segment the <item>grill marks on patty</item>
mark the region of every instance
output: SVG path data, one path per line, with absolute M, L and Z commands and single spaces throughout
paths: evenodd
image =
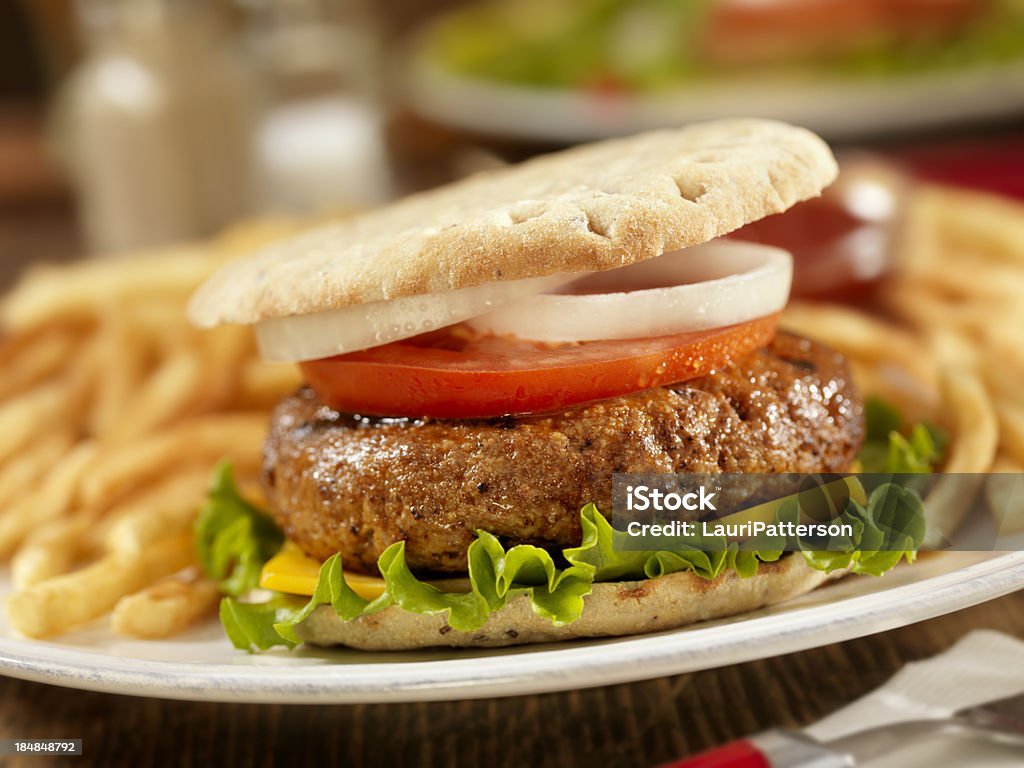
M 827 472 L 848 469 L 863 438 L 862 412 L 845 360 L 837 353 L 801 337 L 780 333 L 772 344 L 719 371 L 698 380 L 614 398 L 553 415 L 459 421 L 364 418 L 332 411 L 305 388 L 282 401 L 276 410 L 265 450 L 264 485 L 274 516 L 290 538 L 311 556 L 323 559 L 341 551 L 345 567 L 374 574 L 377 557 L 391 543 L 404 539 L 409 567 L 422 572 L 452 573 L 466 570 L 466 551 L 478 528 L 491 531 L 507 544 L 529 543 L 558 549 L 580 543 L 579 508 L 593 500 L 603 512 L 610 510 L 611 478 L 615 472 Z

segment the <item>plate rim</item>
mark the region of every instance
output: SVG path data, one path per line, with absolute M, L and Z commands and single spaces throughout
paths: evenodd
M 1024 59 L 982 64 L 962 70 L 932 70 L 879 79 L 825 75 L 806 79 L 782 75 L 755 77 L 749 80 L 709 79 L 655 93 L 613 97 L 589 94 L 568 88 L 547 88 L 494 81 L 454 72 L 432 59 L 422 36 L 413 41 L 404 59 L 409 81 L 406 97 L 416 113 L 445 125 L 500 138 L 560 143 L 598 140 L 648 130 L 713 119 L 757 117 L 781 120 L 805 126 L 829 139 L 848 139 L 865 135 L 925 128 L 954 120 L 959 124 L 981 119 L 1003 118 L 1024 112 Z
M 213 664 L 136 659 L 0 637 L 0 673 L 25 680 L 93 691 L 183 700 L 264 703 L 345 704 L 456 700 L 545 693 L 624 683 L 746 662 L 873 634 L 953 612 L 1024 588 L 1024 553 L 1009 552 L 918 581 L 847 598 L 708 627 L 697 626 L 579 646 L 545 648 L 515 656 L 499 655 L 455 659 L 327 665 L 249 664 Z

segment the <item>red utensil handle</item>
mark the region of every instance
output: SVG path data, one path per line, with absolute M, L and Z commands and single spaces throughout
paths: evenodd
M 686 758 L 682 758 L 663 765 L 658 768 L 853 768 L 854 762 L 851 755 L 833 750 L 826 745 L 819 743 L 796 731 L 771 730 Z
M 702 753 L 665 764 L 658 768 L 773 768 L 771 761 L 752 741 L 740 740 Z

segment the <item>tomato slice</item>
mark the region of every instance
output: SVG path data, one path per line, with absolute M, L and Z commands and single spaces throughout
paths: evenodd
M 478 418 L 557 411 L 572 406 L 699 377 L 762 346 L 773 338 L 779 314 L 724 328 L 655 338 L 550 345 L 510 337 L 478 336 L 462 325 L 363 351 L 301 363 L 307 381 L 323 402 L 337 410 L 365 415 L 401 417 Z

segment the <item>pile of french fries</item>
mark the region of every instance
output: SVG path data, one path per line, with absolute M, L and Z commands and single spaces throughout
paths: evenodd
M 1012 200 L 965 191 L 926 187 L 918 193 L 905 230 L 902 267 L 887 290 L 887 303 L 891 311 L 915 329 L 944 364 L 966 370 L 984 383 L 998 427 L 998 442 L 992 470 L 1000 472 L 1024 472 L 1024 274 L 1024 204 Z
M 114 631 L 134 637 L 161 637 L 176 633 L 215 609 L 218 589 L 198 571 L 190 531 L 215 464 L 222 458 L 232 460 L 241 483 L 254 493 L 270 407 L 299 382 L 295 366 L 265 364 L 257 357 L 249 328 L 229 327 L 203 332 L 189 327 L 183 313 L 188 294 L 223 261 L 292 230 L 292 222 L 261 221 L 226 234 L 213 242 L 30 271 L 0 305 L 0 559 L 9 561 L 13 591 L 5 597 L 9 625 L 29 637 L 52 636 L 107 615 Z
M 785 325 L 830 344 L 850 357 L 859 386 L 899 404 L 911 420 L 927 419 L 946 428 L 951 440 L 943 470 L 947 473 L 1024 473 L 1024 308 L 1024 204 L 996 196 L 944 187 L 920 186 L 909 195 L 896 242 L 896 269 L 884 281 L 882 300 L 889 321 L 850 309 L 825 305 L 793 305 L 784 316 Z M 1024 531 L 1024 505 L 1017 478 L 991 479 L 987 485 L 989 505 L 1004 535 Z M 929 522 L 950 530 L 959 523 L 967 507 L 952 493 L 946 510 Z

